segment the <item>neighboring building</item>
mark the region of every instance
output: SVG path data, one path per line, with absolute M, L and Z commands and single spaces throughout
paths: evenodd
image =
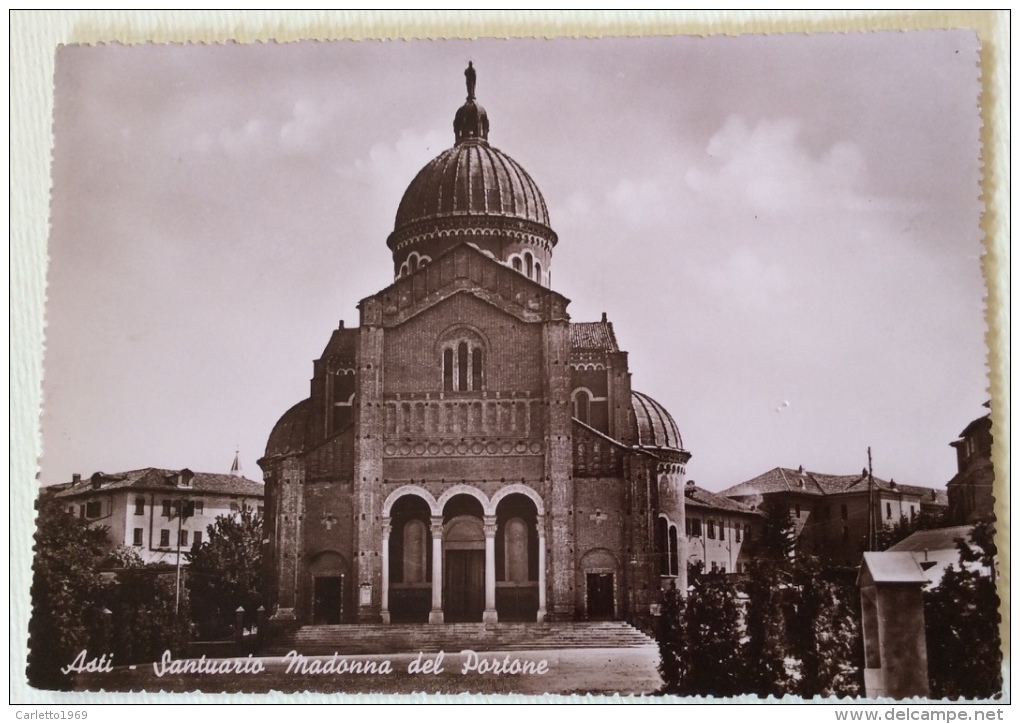
M 287 411 L 272 430 L 261 465 L 266 480 L 269 590 L 267 605 L 277 623 L 517 621 L 623 619 L 648 627 L 660 596 L 659 562 L 663 556 L 686 561 L 685 538 L 657 542 L 656 525 L 661 515 L 677 530 L 685 528 L 683 487 L 688 454 L 672 416 L 650 397 L 632 390 L 627 354 L 620 349 L 611 321 L 572 322 L 567 299 L 551 288 L 553 251 L 558 241 L 538 186 L 517 162 L 488 144 L 488 114 L 476 103 L 470 79 L 467 102 L 454 115 L 455 144 L 422 169 L 404 192 L 388 242 L 396 281 L 360 303 L 360 326 L 335 329 L 313 369 L 309 396 Z M 687 567 L 678 565 L 677 576 L 684 585 Z
M 927 588 L 932 588 L 940 583 L 948 567 L 960 568 L 960 552 L 957 542 L 962 539 L 973 552 L 980 553 L 979 549 L 971 541 L 971 534 L 974 528 L 973 524 L 918 531 L 888 548 L 886 552 L 909 553 L 924 572 L 927 582 Z M 967 568 L 990 576 L 994 573 L 987 569 L 979 562 L 965 564 Z
M 688 565 L 701 565 L 704 572 L 745 573 L 748 563 L 754 558 L 754 543 L 761 535 L 765 517 L 763 513 L 755 508 L 698 487 L 692 481 L 687 483 L 685 490 L 686 519 L 683 534 L 687 539 Z M 671 528 L 668 535 L 674 535 Z
M 185 552 L 203 541 L 208 526 L 214 523 L 217 516 L 237 514 L 244 506 L 261 512 L 263 504 L 263 485 L 236 475 L 196 473 L 187 469 L 175 470 L 146 468 L 117 474 L 95 473 L 86 479 L 75 473 L 72 482 L 45 487 L 42 494 L 54 496 L 62 501 L 68 511 L 95 526 L 108 527 L 110 548 L 125 546 L 136 551 L 145 563 L 164 563 L 176 565 L 178 550 Z M 187 513 L 183 519 L 178 513 L 183 509 Z
M 992 460 L 992 438 L 990 413 L 970 422 L 960 435 L 960 439 L 950 443 L 956 449 L 958 472 L 947 484 L 951 520 L 960 525 L 983 521 L 994 521 L 994 470 Z
M 877 530 L 898 523 L 902 518 L 912 521 L 923 513 L 934 516 L 943 514 L 948 504 L 946 492 L 931 488 L 900 484 L 875 477 L 870 485 L 867 470 L 857 475 L 834 475 L 810 472 L 800 469 L 776 468 L 723 491 L 720 495 L 757 508 L 774 504 L 788 508 L 795 527 L 798 550 L 825 558 L 832 562 L 859 565 L 861 551 L 865 551 L 869 533 L 869 499 L 874 501 L 874 524 Z

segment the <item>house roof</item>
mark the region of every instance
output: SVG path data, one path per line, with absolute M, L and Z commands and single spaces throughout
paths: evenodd
M 685 505 L 718 510 L 734 513 L 741 513 L 751 515 L 763 516 L 764 513 L 749 506 L 716 493 L 706 490 L 695 485 L 687 485 L 685 489 Z
M 968 542 L 974 525 L 965 525 L 943 528 L 917 531 L 906 538 L 890 547 L 888 551 L 918 551 L 957 550 L 956 540 L 961 539 Z
M 180 472 L 191 472 L 149 467 L 125 472 L 112 474 L 99 472 L 70 485 L 55 494 L 60 498 L 76 497 L 101 491 L 106 492 L 115 490 L 160 491 L 186 490 L 193 494 L 203 493 L 240 496 L 259 497 L 264 496 L 264 484 L 235 475 L 197 472 L 192 474 L 190 485 L 183 487 L 176 485 Z
M 619 348 L 611 322 L 603 321 L 601 322 L 573 322 L 569 324 L 571 346 L 572 350 L 584 350 L 618 352 Z
M 907 552 L 866 552 L 862 555 L 864 559 L 858 578 L 858 585 L 867 585 L 871 583 L 914 584 L 925 585 L 929 582 L 923 570 L 911 553 Z
M 808 471 L 801 468 L 795 469 L 777 467 L 749 480 L 722 491 L 722 495 L 730 497 L 748 496 L 784 492 L 818 496 L 834 495 L 857 492 L 868 489 L 869 481 L 865 471 L 855 475 L 834 475 Z M 944 506 L 948 506 L 948 497 L 946 491 L 928 487 L 902 484 L 873 477 L 875 488 L 880 491 L 890 493 L 900 493 L 917 496 L 923 502 Z

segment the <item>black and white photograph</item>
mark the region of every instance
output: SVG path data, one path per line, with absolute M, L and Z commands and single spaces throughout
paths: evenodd
M 1001 441 L 989 373 L 982 44 L 974 29 L 577 38 L 64 44 L 54 50 L 45 311 L 37 480 L 11 480 L 32 490 L 27 657 L 27 687 L 41 692 L 300 694 L 631 696 L 678 703 L 692 696 L 748 702 L 1009 701 L 1000 628 L 1001 485 L 992 456 Z

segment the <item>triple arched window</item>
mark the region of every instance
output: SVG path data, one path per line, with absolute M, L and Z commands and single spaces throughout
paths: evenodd
M 484 365 L 485 361 L 485 347 L 480 338 L 474 333 L 470 333 L 466 332 L 455 336 L 441 345 L 442 389 L 446 392 L 477 392 L 483 390 L 485 385 Z

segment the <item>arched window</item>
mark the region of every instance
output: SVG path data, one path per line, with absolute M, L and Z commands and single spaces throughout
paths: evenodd
M 574 394 L 574 417 L 581 422 L 585 424 L 590 424 L 590 419 L 591 395 L 585 390 L 577 390 Z
M 669 544 L 669 574 L 675 576 L 679 575 L 679 562 L 678 535 L 676 526 L 671 525 L 669 528 L 668 540 Z
M 444 391 L 451 391 L 454 389 L 453 384 L 454 377 L 453 370 L 454 366 L 453 359 L 453 350 L 447 347 L 443 352 L 443 363 Z
M 403 531 L 403 583 L 423 583 L 426 579 L 426 528 L 424 522 L 418 519 L 412 519 L 405 523 Z
M 534 269 L 533 268 L 533 258 L 530 252 L 525 252 L 524 256 L 526 269 L 526 276 L 532 278 Z
M 542 281 L 541 268 L 541 264 L 536 261 L 535 264 L 535 278 L 534 276 L 535 281 L 541 283 Z
M 472 330 L 464 329 L 454 333 L 440 345 L 443 380 L 443 390 L 447 392 L 477 392 L 483 390 L 485 385 L 484 368 L 485 346 L 480 336 Z
M 482 390 L 482 349 L 476 346 L 472 351 L 471 363 L 472 379 L 471 390 Z
M 505 580 L 512 582 L 528 582 L 528 532 L 527 525 L 523 519 L 515 517 L 507 521 L 504 531 L 504 546 Z
M 659 555 L 659 575 L 664 576 L 670 575 L 670 564 L 671 558 L 670 554 L 668 530 L 670 529 L 668 522 L 665 518 L 659 517 L 657 523 L 657 539 Z
M 522 271 L 522 263 L 520 257 L 514 257 L 512 260 L 512 267 L 515 271 L 520 272 Z

